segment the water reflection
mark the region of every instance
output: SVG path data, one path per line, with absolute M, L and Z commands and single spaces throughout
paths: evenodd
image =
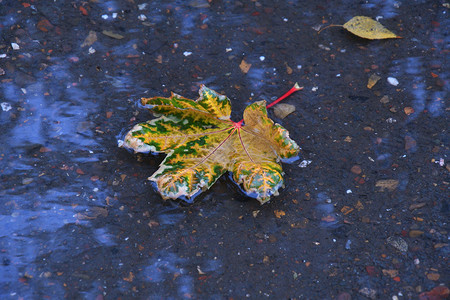
M 340 165 L 361 164 L 369 180 L 350 187 L 353 194 L 368 197 L 361 212 L 354 210 L 345 217 L 359 223 L 362 214 L 385 215 L 369 206 L 381 196 L 373 191 L 373 184 L 380 176 L 399 180 L 394 202 L 383 202 L 382 209 L 402 204 L 401 210 L 389 212 L 389 217 L 408 212 L 408 221 L 393 227 L 372 227 L 381 237 L 387 230 L 402 231 L 415 216 L 405 203 L 418 195 L 432 195 L 433 210 L 420 216 L 438 216 L 438 209 L 445 211 L 442 186 L 435 187 L 447 160 L 443 120 L 448 96 L 447 35 L 449 20 L 444 6 L 425 10 L 434 16 L 432 20 L 424 14 L 414 22 L 407 12 L 427 2 L 371 1 L 356 2 L 254 1 L 100 1 L 70 3 L 55 0 L 50 7 L 37 1 L 3 1 L 1 5 L 0 32 L 3 40 L 0 46 L 0 104 L 0 252 L 0 299 L 65 298 L 196 298 L 216 294 L 245 297 L 250 282 L 257 290 L 247 293 L 252 297 L 279 295 L 301 298 L 277 289 L 273 282 L 283 282 L 282 288 L 324 291 L 322 299 L 335 298 L 334 291 L 318 281 L 324 277 L 331 282 L 342 274 L 327 274 L 328 261 L 340 259 L 330 235 L 342 226 L 342 183 L 351 185 L 353 178 L 344 178 Z M 187 96 L 194 95 L 198 82 L 233 95 L 234 113 L 240 118 L 244 103 L 281 94 L 280 87 L 296 80 L 306 88 L 294 102 L 297 111 L 283 121 L 298 140 L 308 145 L 305 160 L 314 156 L 314 164 L 300 171 L 293 166 L 286 167 L 288 187 L 285 193 L 263 208 L 250 201 L 242 202 L 221 182 L 206 195 L 202 203 L 181 208 L 166 206 L 145 179 L 156 170 L 161 158 L 143 158 L 141 162 L 115 148 L 115 137 L 122 128 L 151 117 L 131 104 L 142 96 L 162 95 L 174 91 Z M 368 43 L 340 33 L 318 37 L 311 27 L 326 21 L 346 21 L 361 11 L 374 17 L 380 16 L 393 25 L 402 24 L 404 40 Z M 334 133 L 350 118 L 341 94 L 353 94 L 375 100 L 357 104 L 361 112 L 355 126 L 346 126 L 346 134 L 354 141 L 340 143 Z M 373 90 L 358 89 L 357 71 L 377 64 L 380 77 L 394 76 L 401 82 L 396 88 L 380 81 Z M 364 239 L 339 233 L 343 249 L 372 253 L 373 249 L 363 249 Z M 353 277 L 360 269 L 347 276 L 342 288 L 352 292 L 360 282 Z M 383 268 L 399 268 L 401 273 L 425 274 L 430 268 L 416 272 L 390 265 L 391 258 L 382 262 Z M 371 93 L 388 94 L 391 100 L 383 107 Z M 90 31 L 96 31 L 97 39 L 92 45 L 81 47 Z M 238 67 L 243 58 L 253 65 L 245 75 Z M 301 201 L 305 190 L 317 191 L 312 201 Z M 410 284 L 431 286 L 434 282 L 421 278 Z M 103 29 L 120 34 L 122 38 L 106 36 Z M 212 257 L 201 256 L 204 242 Z M 415 112 L 406 115 L 403 108 L 411 106 Z M 279 218 L 272 216 L 275 210 L 286 214 Z M 345 205 L 355 208 L 349 197 Z M 312 269 L 306 266 L 306 258 L 312 262 Z M 316 94 L 309 91 L 315 86 L 319 87 Z M 331 45 L 328 51 L 318 45 Z M 207 286 L 204 295 L 197 291 Z M 241 260 L 232 255 L 239 251 Z M 317 222 L 307 222 L 314 215 Z M 388 117 L 398 121 L 386 123 Z

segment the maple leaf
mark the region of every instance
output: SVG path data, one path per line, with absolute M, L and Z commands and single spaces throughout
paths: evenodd
M 173 93 L 169 98 L 160 97 L 142 98 L 141 103 L 159 118 L 135 125 L 125 136 L 122 146 L 138 152 L 168 153 L 158 170 L 148 179 L 154 182 L 163 199 L 183 199 L 189 202 L 197 195 L 212 186 L 224 172 L 231 171 L 233 180 L 251 197 L 258 199 L 262 204 L 268 201 L 271 195 L 278 195 L 278 190 L 283 184 L 283 172 L 279 161 L 283 159 L 292 159 L 298 155 L 299 147 L 289 136 L 288 131 L 280 125 L 273 122 L 267 115 L 266 102 L 261 101 L 251 104 L 245 109 L 242 122 L 230 121 L 231 103 L 228 98 L 202 85 L 199 91 L 200 97 L 194 101 Z M 289 92 L 301 89 L 297 85 Z

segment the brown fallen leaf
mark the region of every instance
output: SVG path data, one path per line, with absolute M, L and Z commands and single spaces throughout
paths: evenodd
M 358 200 L 356 206 L 355 204 L 355 208 L 359 211 L 362 211 L 360 210 L 364 209 L 364 205 L 362 204 L 360 200 Z
M 382 271 L 383 275 L 388 276 L 390 276 L 392 278 L 396 277 L 399 273 L 398 270 L 392 269 L 383 269 Z
M 357 175 L 358 175 L 362 173 L 362 170 L 360 166 L 359 165 L 355 165 L 351 168 L 351 172 Z
M 95 31 L 90 31 L 88 35 L 85 39 L 81 47 L 90 46 L 95 42 L 97 41 L 97 35 Z
M 419 296 L 419 300 L 441 300 L 448 299 L 448 298 L 450 294 L 450 290 L 448 287 L 440 285 L 434 288 L 430 291 L 421 293 Z
M 123 280 L 128 282 L 132 282 L 134 278 L 134 274 L 130 271 L 128 276 L 123 278 Z
M 342 27 L 357 36 L 364 38 L 373 40 L 376 39 L 401 38 L 392 32 L 387 29 L 382 25 L 378 22 L 368 17 L 364 16 L 355 16 L 343 25 L 332 24 L 321 29 L 318 33 L 327 28 L 332 27 Z
M 277 218 L 282 218 L 280 217 L 285 216 L 285 212 L 282 210 L 274 210 L 274 213 Z
M 48 32 L 50 30 L 54 28 L 54 27 L 47 19 L 43 19 L 39 21 L 36 26 L 38 29 L 44 32 Z
M 390 101 L 389 96 L 385 95 L 380 99 L 380 102 L 384 104 L 385 104 L 389 102 Z
M 436 273 L 428 273 L 427 276 L 428 279 L 434 281 L 435 281 L 439 280 L 440 276 L 440 274 Z
M 442 243 L 436 243 L 433 247 L 436 249 L 440 249 L 441 248 L 446 247 L 450 244 Z
M 299 222 L 296 222 L 289 225 L 293 228 L 306 228 L 309 222 L 308 218 L 302 217 Z
M 76 218 L 79 220 L 88 220 L 95 219 L 100 216 L 105 217 L 109 216 L 108 215 L 108 210 L 104 208 L 100 207 L 93 207 L 88 210 L 89 211 L 78 213 L 76 214 Z
M 424 232 L 419 230 L 412 230 L 409 232 L 409 236 L 412 238 L 418 237 L 424 234 Z
M 287 74 L 289 75 L 293 73 L 293 69 L 285 62 L 286 70 Z
M 387 190 L 391 192 L 395 190 L 398 186 L 399 182 L 400 181 L 392 179 L 388 179 L 386 180 L 380 180 L 376 182 L 375 186 L 379 188 L 380 191 L 383 191 L 387 189 Z
M 416 148 L 417 144 L 417 143 L 414 138 L 411 138 L 413 137 L 407 135 L 406 137 L 405 135 L 405 149 L 406 151 L 410 150 L 414 150 Z
M 273 107 L 275 116 L 281 119 L 283 119 L 293 112 L 295 112 L 296 109 L 294 105 L 281 103 Z
M 44 146 L 42 147 L 41 147 L 39 151 L 42 153 L 50 152 L 53 151 L 49 148 Z
M 239 66 L 241 70 L 244 74 L 247 74 L 250 69 L 252 65 L 252 64 L 247 63 L 243 58 Z
M 109 37 L 116 39 L 123 39 L 124 37 L 124 36 L 117 33 L 111 32 L 113 31 L 103 30 L 102 33 L 103 34 Z
M 406 115 L 410 115 L 414 113 L 414 109 L 411 107 L 406 107 L 405 106 L 404 111 Z
M 426 204 L 426 202 L 419 202 L 421 203 L 416 203 L 412 204 L 409 206 L 409 210 L 413 210 L 421 208 L 425 206 Z
M 354 209 L 348 206 L 343 206 L 345 207 L 342 207 L 340 211 L 345 215 L 347 215 L 353 211 Z

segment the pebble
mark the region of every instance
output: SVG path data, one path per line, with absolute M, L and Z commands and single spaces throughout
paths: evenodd
M 350 250 L 351 248 L 351 242 L 352 244 L 351 240 L 347 240 L 346 245 L 345 243 L 345 248 L 346 250 Z
M 390 101 L 389 96 L 385 95 L 380 99 L 380 102 L 384 104 L 385 104 L 389 102 Z
M 12 109 L 12 108 L 11 104 L 10 104 L 6 102 L 2 102 L 1 105 L 2 110 L 4 111 L 8 111 Z
M 370 299 L 377 299 L 376 290 L 366 287 L 363 288 L 362 287 L 359 291 L 360 294 Z
M 88 51 L 90 55 L 91 54 L 92 54 L 96 52 L 96 50 L 92 47 L 90 47 Z
M 359 165 L 355 165 L 351 168 L 351 172 L 357 175 L 361 174 L 362 170 L 360 166 Z
M 22 184 L 26 185 L 31 183 L 31 181 L 32 183 L 34 179 L 32 178 L 25 178 L 22 180 Z
M 419 230 L 412 230 L 409 232 L 409 236 L 412 238 L 418 237 L 422 235 L 423 233 L 424 235 L 424 232 Z
M 140 21 L 144 21 L 148 19 L 147 18 L 144 14 L 142 14 L 138 16 L 138 18 Z
M 265 57 L 264 56 L 260 56 L 259 58 L 261 62 L 265 60 Z
M 310 164 L 311 164 L 312 161 L 310 160 L 303 160 L 299 165 L 299 167 L 304 168 Z
M 189 56 L 192 55 L 192 52 L 187 51 L 183 52 L 184 57 L 185 56 Z
M 387 242 L 394 247 L 400 251 L 405 252 L 408 250 L 408 245 L 405 240 L 404 240 L 400 237 L 392 236 L 387 238 Z
M 398 80 L 394 77 L 388 77 L 387 79 L 388 83 L 394 86 L 397 86 L 399 84 Z
M 436 273 L 428 273 L 427 276 L 428 279 L 434 281 L 438 281 L 440 277 L 440 274 Z
M 140 10 L 144 10 L 147 6 L 149 4 L 145 3 L 143 4 L 138 4 L 138 9 Z

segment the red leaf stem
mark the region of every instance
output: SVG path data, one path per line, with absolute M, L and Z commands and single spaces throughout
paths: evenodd
M 267 105 L 266 107 L 269 108 L 273 106 L 284 99 L 289 96 L 295 92 L 303 89 L 303 87 L 300 87 L 297 82 L 295 84 L 290 90 L 273 102 Z M 233 124 L 236 128 L 240 128 L 242 125 L 244 121 L 243 118 L 242 120 Z
M 289 91 L 279 98 L 273 102 L 267 105 L 267 108 L 269 108 L 273 106 L 284 99 L 289 96 L 293 93 L 295 92 L 303 89 L 303 87 L 301 87 L 297 84 L 299 83 L 295 83 L 295 84 Z

